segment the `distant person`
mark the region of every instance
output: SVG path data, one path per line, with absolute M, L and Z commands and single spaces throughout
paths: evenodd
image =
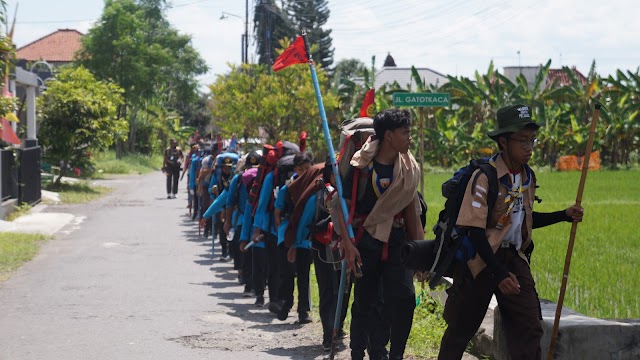
M 178 184 L 181 166 L 184 157 L 181 149 L 177 147 L 177 143 L 175 139 L 170 139 L 170 145 L 164 152 L 163 170 L 166 176 L 166 181 L 167 199 L 175 199 L 178 189 Z

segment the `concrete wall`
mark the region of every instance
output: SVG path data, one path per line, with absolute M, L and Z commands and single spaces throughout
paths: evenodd
M 553 359 L 558 360 L 592 359 L 597 360 L 608 359 L 623 360 L 640 359 L 640 320 L 606 320 L 587 317 L 572 310 L 564 307 L 561 316 L 557 342 Z M 541 306 L 543 318 L 542 322 L 544 333 L 541 343 L 542 353 L 542 359 L 546 359 L 555 317 L 556 304 L 547 300 L 541 300 Z M 506 339 L 502 324 L 499 308 L 495 308 L 494 316 L 493 359 L 510 359 L 506 346 Z

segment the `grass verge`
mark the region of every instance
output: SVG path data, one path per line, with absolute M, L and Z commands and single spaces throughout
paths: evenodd
M 109 151 L 107 152 L 97 153 L 94 158 L 95 164 L 95 174 L 145 174 L 161 169 L 163 158 L 161 154 L 152 155 L 134 154 L 125 155 L 120 159 L 116 159 L 116 155 L 114 151 Z
M 108 187 L 91 185 L 88 182 L 83 181 L 75 183 L 63 183 L 57 186 L 49 182 L 43 184 L 43 189 L 59 193 L 61 203 L 73 204 L 86 203 L 96 199 L 105 195 L 112 191 L 112 189 Z
M 18 268 L 24 263 L 32 259 L 36 254 L 41 244 L 50 237 L 38 234 L 28 234 L 4 232 L 0 234 L 0 282 L 7 280 L 12 272 Z
M 17 208 L 12 212 L 6 216 L 7 217 L 3 220 L 9 221 L 13 221 L 18 218 L 24 215 L 28 214 L 32 206 L 26 203 L 24 203 L 15 207 Z

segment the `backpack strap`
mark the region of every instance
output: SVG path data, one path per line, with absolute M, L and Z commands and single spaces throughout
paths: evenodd
M 352 224 L 353 219 L 355 211 L 356 204 L 358 192 L 358 186 L 360 174 L 360 172 L 358 169 L 354 169 L 353 180 L 352 178 L 351 200 L 350 206 L 349 217 L 347 223 L 348 224 Z

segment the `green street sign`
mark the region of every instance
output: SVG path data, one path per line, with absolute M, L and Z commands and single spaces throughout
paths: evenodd
M 450 94 L 446 93 L 393 93 L 393 104 L 397 107 L 401 106 L 424 107 L 447 107 L 450 103 Z

